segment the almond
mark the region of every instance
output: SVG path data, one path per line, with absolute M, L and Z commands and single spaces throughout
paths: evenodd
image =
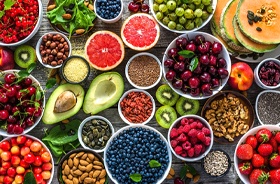
M 49 11 L 53 10 L 56 6 L 55 4 L 51 4 L 53 5 L 49 5 L 47 8 L 47 11 Z
M 91 4 L 88 5 L 89 10 L 93 11 L 94 9 L 93 5 Z
M 70 20 L 72 17 L 72 15 L 67 13 L 62 15 L 63 19 Z
M 79 35 L 84 33 L 85 31 L 85 29 L 78 29 L 74 32 Z

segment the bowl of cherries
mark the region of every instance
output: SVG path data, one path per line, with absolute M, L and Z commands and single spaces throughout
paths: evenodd
M 175 92 L 184 97 L 199 100 L 209 98 L 217 93 L 226 85 L 231 69 L 231 62 L 229 54 L 224 45 L 216 38 L 208 33 L 200 32 L 193 32 L 191 33 L 183 34 L 174 39 L 169 45 L 166 50 L 162 61 L 163 75 L 169 85 Z
M 43 90 L 40 84 L 33 76 L 26 72 L 22 70 L 8 70 L 0 72 L 0 104 L 1 102 L 0 111 L 0 135 L 7 137 L 16 135 L 25 134 L 32 130 L 39 122 L 43 114 L 45 103 L 45 99 Z

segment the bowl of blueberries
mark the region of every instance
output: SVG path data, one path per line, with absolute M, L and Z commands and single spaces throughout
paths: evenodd
M 114 23 L 118 21 L 122 16 L 123 8 L 123 0 L 115 0 L 111 1 L 103 0 L 95 0 L 94 3 L 94 10 L 96 14 L 96 15 L 102 22 L 107 23 Z
M 105 148 L 104 153 L 104 163 L 106 171 L 111 180 L 115 183 L 133 183 L 137 182 L 146 183 L 162 183 L 167 176 L 171 167 L 172 159 L 172 154 L 167 141 L 163 135 L 155 129 L 150 127 L 146 125 L 135 124 L 121 128 L 110 138 Z

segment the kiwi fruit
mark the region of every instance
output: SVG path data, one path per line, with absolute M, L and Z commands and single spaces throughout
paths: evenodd
M 31 64 L 36 62 L 37 58 L 35 49 L 32 46 L 28 45 L 21 45 L 17 47 L 14 52 L 14 59 L 17 65 L 21 67 L 22 68 L 26 68 Z
M 177 114 L 174 108 L 170 106 L 166 105 L 159 107 L 156 112 L 155 114 L 156 120 L 160 126 L 166 129 L 168 129 L 173 123 L 177 118 Z
M 191 99 L 187 98 L 181 96 L 176 103 L 176 110 L 179 115 L 184 116 L 182 115 L 196 114 L 198 112 L 200 105 L 198 100 Z
M 156 92 L 156 98 L 160 104 L 164 105 L 168 105 L 171 106 L 175 105 L 178 99 L 179 99 L 179 95 L 169 86 L 166 84 L 164 84 L 160 86 L 159 87 Z

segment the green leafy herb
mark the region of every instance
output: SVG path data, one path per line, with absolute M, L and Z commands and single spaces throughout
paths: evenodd
M 191 58 L 195 56 L 195 53 L 192 51 L 186 50 L 182 50 L 177 53 L 185 58 Z
M 130 174 L 130 178 L 135 182 L 139 182 L 143 179 L 142 178 L 141 174 L 137 173 L 132 173 L 134 174 Z
M 184 179 L 186 175 L 187 171 L 187 168 L 186 163 L 180 170 L 179 175 L 181 179 Z
M 46 85 L 46 89 L 49 89 L 53 87 L 56 83 L 56 79 L 55 78 L 51 78 L 47 80 Z
M 156 160 L 150 160 L 149 162 L 149 166 L 152 168 L 160 167 L 162 165 Z
M 30 74 L 36 67 L 36 64 L 34 63 L 30 64 L 27 68 L 27 72 Z
M 11 8 L 16 2 L 15 0 L 5 0 L 4 5 L 4 9 L 0 11 L 0 17 L 1 19 L 3 15 L 4 16 L 6 10 L 10 10 Z
M 189 68 L 192 72 L 193 71 L 197 68 L 198 64 L 198 59 L 199 58 L 195 57 L 193 58 L 192 58 Z
M 23 184 L 37 184 L 36 180 L 33 173 L 31 172 L 27 172 L 24 177 L 24 181 Z
M 197 172 L 195 168 L 193 166 L 185 164 L 186 168 L 187 168 L 187 172 L 191 173 L 193 176 L 197 174 Z

